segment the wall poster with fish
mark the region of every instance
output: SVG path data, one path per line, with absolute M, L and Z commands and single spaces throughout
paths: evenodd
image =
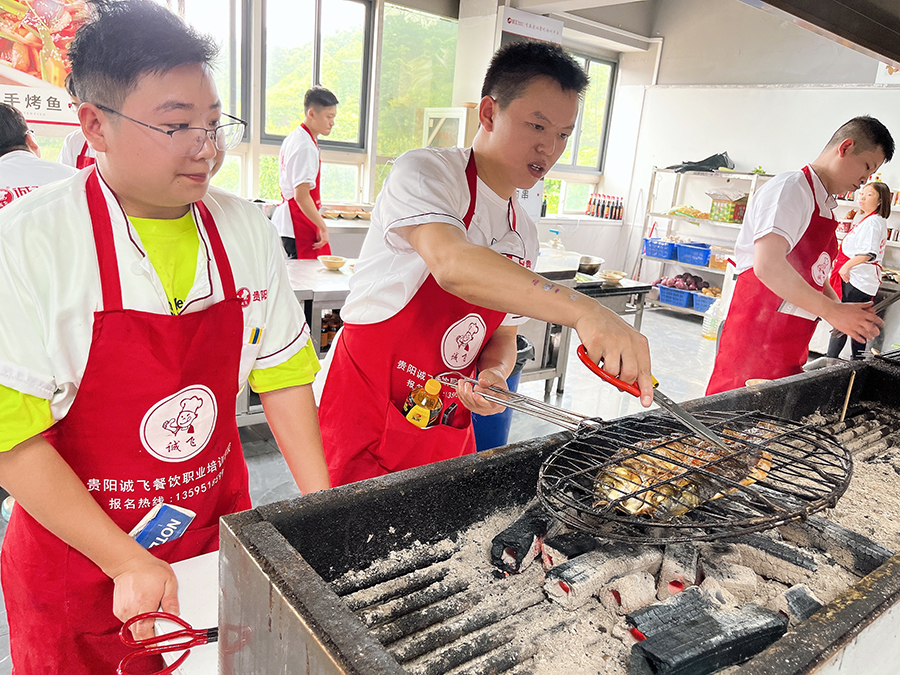
M 0 0 L 0 102 L 17 107 L 29 123 L 76 125 L 77 119 L 70 97 L 64 88 L 65 78 L 70 69 L 68 61 L 68 49 L 78 27 L 84 23 L 89 11 L 85 0 Z

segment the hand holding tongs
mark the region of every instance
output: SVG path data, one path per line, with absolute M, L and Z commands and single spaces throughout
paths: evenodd
M 728 453 L 732 452 L 719 437 L 680 406 L 657 389 L 659 382 L 653 377 L 654 389 L 654 401 L 669 412 L 696 433 Z M 636 382 L 629 384 L 610 374 L 604 370 L 590 358 L 584 345 L 578 345 L 577 353 L 581 361 L 590 369 L 608 383 L 612 384 L 622 391 L 626 392 L 640 399 L 640 391 Z
M 554 406 L 539 400 L 531 398 L 495 385 L 481 388 L 486 391 L 475 392 L 480 396 L 489 401 L 558 425 L 571 431 L 575 431 L 583 424 L 597 428 L 601 426 L 601 421 L 587 416 Z M 445 375 L 440 375 L 436 378 L 443 385 L 458 388 L 459 383 L 467 382 L 478 386 L 478 381 L 474 379 L 460 375 L 452 378 Z

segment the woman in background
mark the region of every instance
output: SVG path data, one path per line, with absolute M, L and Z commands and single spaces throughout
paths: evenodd
M 872 182 L 862 187 L 857 195 L 861 213 L 867 214 L 846 236 L 842 242 L 831 276 L 832 287 L 844 303 L 872 301 L 878 290 L 881 282 L 881 267 L 887 239 L 887 219 L 891 212 L 891 192 L 888 186 L 881 182 Z M 847 336 L 836 329 L 831 334 L 827 356 L 837 359 L 846 342 Z M 851 340 L 851 359 L 861 359 L 866 343 Z

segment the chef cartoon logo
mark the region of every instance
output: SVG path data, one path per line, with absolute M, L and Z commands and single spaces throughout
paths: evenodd
M 140 433 L 142 444 L 151 455 L 165 462 L 181 462 L 195 456 L 205 448 L 211 437 L 217 418 L 217 403 L 214 395 L 207 387 L 200 385 L 192 385 L 160 401 L 150 408 L 141 422 Z
M 245 287 L 241 287 L 236 293 L 238 297 L 241 301 L 242 308 L 246 308 L 250 304 L 251 300 L 251 294 L 249 289 Z
M 442 340 L 441 351 L 443 361 L 450 369 L 461 369 L 465 368 L 475 361 L 485 340 L 486 334 L 486 324 L 480 315 L 472 313 L 450 326 L 445 333 Z
M 827 252 L 822 252 L 819 257 L 813 265 L 811 269 L 812 278 L 815 284 L 819 286 L 823 286 L 830 276 L 831 268 L 831 259 Z

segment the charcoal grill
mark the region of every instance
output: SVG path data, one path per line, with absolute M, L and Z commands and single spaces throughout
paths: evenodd
M 695 417 L 725 440 L 732 452 L 711 461 L 703 443 L 677 420 L 653 414 L 644 418 L 627 418 L 596 431 L 583 425 L 571 440 L 549 455 L 539 474 L 538 494 L 545 507 L 569 526 L 613 539 L 652 544 L 678 541 L 711 540 L 764 530 L 808 515 L 835 504 L 849 484 L 852 466 L 851 454 L 829 435 L 817 429 L 766 414 L 751 412 L 701 412 Z M 665 479 L 654 477 L 653 469 L 662 461 L 675 466 Z M 661 512 L 686 512 L 673 519 L 662 519 Z M 755 467 L 761 467 L 761 479 L 748 479 Z M 597 500 L 605 492 L 617 495 L 611 499 Z M 616 491 L 609 488 L 611 480 L 620 486 Z M 699 496 L 706 497 L 699 506 L 694 506 Z M 768 438 L 751 436 L 762 431 Z M 629 515 L 640 511 L 647 515 Z
M 404 669 L 354 612 L 339 579 L 394 559 L 417 543 L 438 553 L 473 525 L 505 509 L 523 509 L 534 497 L 542 462 L 573 437 L 572 432 L 558 434 L 269 505 L 225 517 L 222 521 L 220 555 L 220 673 L 298 673 L 318 675 L 403 675 Z M 900 659 L 900 643 L 894 638 L 900 617 L 900 558 L 898 554 L 748 663 L 731 670 L 735 675 L 831 675 L 839 672 L 882 673 L 858 659 L 868 657 L 891 665 Z M 760 410 L 783 419 L 798 420 L 815 412 L 832 413 L 841 411 L 851 372 L 857 372 L 849 409 L 869 400 L 900 409 L 900 368 L 885 362 L 870 360 L 825 368 L 782 380 L 684 403 L 695 416 L 710 411 Z M 626 419 L 659 424 L 657 413 L 642 413 Z M 843 670 L 822 668 L 835 660 L 843 660 Z M 461 665 L 451 672 L 473 672 Z M 508 604 L 527 600 L 516 596 Z

